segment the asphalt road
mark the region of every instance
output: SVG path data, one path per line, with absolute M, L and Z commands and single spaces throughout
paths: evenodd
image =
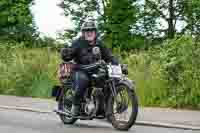
M 0 132 L 3 133 L 73 133 L 79 133 L 77 132 L 86 133 L 103 133 L 101 132 L 108 133 L 112 133 L 121 132 L 114 129 L 111 124 L 108 123 L 101 120 L 85 121 L 78 121 L 73 125 L 66 125 L 62 124 L 59 118 L 55 113 L 49 114 L 42 114 L 31 112 L 12 110 L 8 110 L 0 109 Z M 134 126 L 127 132 L 136 133 L 199 133 L 199 131 L 194 131 L 186 130 L 162 128 L 142 126 Z

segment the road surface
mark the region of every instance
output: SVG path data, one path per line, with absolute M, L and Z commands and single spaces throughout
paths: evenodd
M 119 132 L 112 127 L 111 124 L 107 123 L 102 120 L 86 121 L 78 121 L 73 125 L 66 125 L 62 124 L 59 118 L 55 113 L 47 114 L 42 114 L 31 112 L 12 110 L 0 109 L 0 132 L 3 133 L 73 133 L 79 133 L 77 132 L 86 133 L 103 133 L 101 132 L 108 133 L 115 133 Z M 199 133 L 199 131 L 183 130 L 177 129 L 159 128 L 155 127 L 139 126 L 134 126 L 127 132 L 136 133 Z

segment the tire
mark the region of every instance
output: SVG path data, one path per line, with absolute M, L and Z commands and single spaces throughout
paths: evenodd
M 70 97 L 69 96 L 71 95 L 67 95 L 66 94 L 71 91 L 71 89 L 66 90 L 68 91 L 62 93 L 60 98 L 58 102 L 58 109 L 64 111 L 65 111 L 65 107 L 66 108 L 69 110 L 71 110 L 72 104 L 72 102 L 70 101 L 68 101 L 67 105 L 65 100 L 66 96 Z M 75 118 L 70 118 L 60 114 L 59 116 L 61 120 L 64 124 L 68 124 L 69 125 L 73 124 L 78 120 Z
M 125 124 L 123 124 L 119 122 L 116 120 L 114 115 L 113 112 L 114 99 L 111 95 L 108 101 L 108 107 L 109 117 L 108 115 L 107 119 L 112 125 L 115 129 L 123 131 L 128 131 L 135 123 L 137 117 L 138 111 L 138 100 L 136 94 L 133 89 L 129 86 L 125 84 L 121 84 L 116 87 L 117 94 L 122 91 L 124 87 L 127 88 L 128 94 L 129 99 L 130 97 L 132 104 L 132 108 L 131 108 L 132 110 L 130 118 L 129 116 L 129 121 Z

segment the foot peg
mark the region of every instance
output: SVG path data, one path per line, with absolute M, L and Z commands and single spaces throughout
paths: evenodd
M 64 115 L 64 116 L 72 118 L 71 117 L 78 119 L 85 120 L 92 120 L 93 118 L 94 117 L 86 116 L 73 116 L 71 112 L 67 111 L 69 112 L 64 112 L 60 110 L 55 110 L 53 111 L 60 115 Z
M 72 117 L 72 116 L 71 112 L 67 111 L 68 112 L 64 112 L 60 110 L 55 110 L 53 111 L 60 115 L 65 115 L 67 117 Z

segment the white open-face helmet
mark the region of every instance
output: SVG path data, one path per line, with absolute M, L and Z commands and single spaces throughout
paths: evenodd
M 87 31 L 97 31 L 97 27 L 95 22 L 93 20 L 90 20 L 86 21 L 82 24 L 81 29 L 82 32 Z
M 96 24 L 93 20 L 90 20 L 86 21 L 82 24 L 81 29 L 82 34 L 85 40 L 86 40 L 92 43 L 93 42 L 96 40 L 97 36 L 97 28 Z

